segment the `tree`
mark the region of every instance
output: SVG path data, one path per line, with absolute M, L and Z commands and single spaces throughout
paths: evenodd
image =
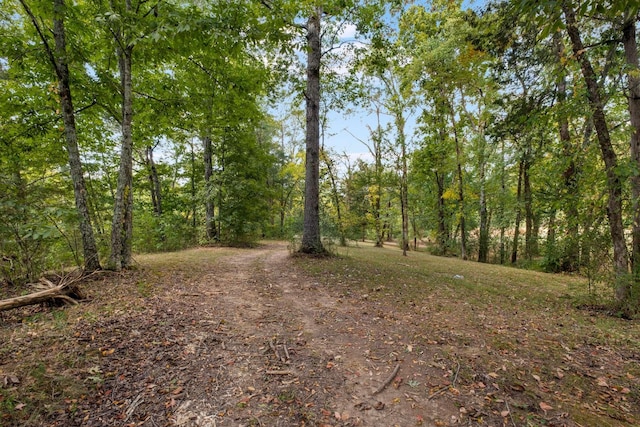
M 71 177 L 73 184 L 76 208 L 79 219 L 79 226 L 82 237 L 84 257 L 84 269 L 88 272 L 96 271 L 101 268 L 87 201 L 87 192 L 79 150 L 74 107 L 71 90 L 64 19 L 66 8 L 64 0 L 53 0 L 53 32 L 55 49 L 51 47 L 49 41 L 38 20 L 25 0 L 19 0 L 30 19 L 40 38 L 50 63 L 54 70 L 58 84 L 59 100 L 64 124 L 66 147 Z
M 306 28 L 307 50 L 307 80 L 305 93 L 306 107 L 306 131 L 305 142 L 306 148 L 305 173 L 305 188 L 304 211 L 303 234 L 300 249 L 302 253 L 316 254 L 323 253 L 325 250 L 322 244 L 320 230 L 319 201 L 319 175 L 320 153 L 320 69 L 322 53 L 320 24 L 323 12 L 323 8 L 317 5 L 312 11 L 307 21 Z
M 636 27 L 639 19 L 638 12 L 638 5 L 630 2 L 625 13 L 622 29 L 622 41 L 624 49 L 626 63 L 628 108 L 631 126 L 630 147 L 630 155 L 632 164 L 631 189 L 633 218 L 632 219 L 632 247 L 631 266 L 636 285 L 640 284 L 640 65 L 638 59 L 638 53 Z
M 608 198 L 608 209 L 607 214 L 609 221 L 609 227 L 613 245 L 615 277 L 617 281 L 615 291 L 616 299 L 620 302 L 626 301 L 629 297 L 630 287 L 627 279 L 628 273 L 628 251 L 625 243 L 622 210 L 622 183 L 618 171 L 618 157 L 613 147 L 604 108 L 604 103 L 602 97 L 602 91 L 582 40 L 573 5 L 568 2 L 563 2 L 562 6 L 567 32 L 571 41 L 571 45 L 575 56 L 580 65 L 583 77 L 586 84 L 589 103 L 593 116 L 593 120 L 601 151 L 602 157 L 606 167 Z

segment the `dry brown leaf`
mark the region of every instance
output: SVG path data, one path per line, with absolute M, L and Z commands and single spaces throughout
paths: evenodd
M 540 401 L 539 406 L 545 413 L 549 410 L 551 410 L 554 408 L 548 404 L 544 402 L 541 402 Z
M 605 377 L 598 377 L 597 380 L 597 385 L 603 387 L 609 387 L 607 381 Z

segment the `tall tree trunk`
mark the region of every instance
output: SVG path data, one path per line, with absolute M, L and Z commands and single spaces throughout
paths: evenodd
M 505 236 L 506 232 L 505 215 L 505 203 L 504 196 L 506 193 L 506 174 L 505 165 L 506 161 L 505 156 L 505 143 L 503 138 L 501 144 L 501 164 L 500 162 L 501 173 L 500 177 L 501 183 L 501 195 L 498 210 L 498 220 L 500 224 L 500 264 L 504 264 L 506 261 L 506 243 Z
M 520 226 L 522 211 L 521 207 L 523 174 L 525 160 L 521 159 L 519 163 L 519 169 L 517 189 L 516 206 L 516 215 L 514 233 L 513 244 L 511 256 L 511 263 L 514 264 L 517 262 L 518 250 L 519 242 Z
M 56 74 L 63 120 L 66 146 L 71 177 L 74 189 L 75 204 L 79 219 L 79 227 L 82 238 L 84 262 L 84 270 L 88 272 L 96 271 L 101 268 L 87 201 L 87 191 L 79 151 L 73 103 L 70 85 L 70 76 L 67 59 L 66 36 L 64 21 L 66 6 L 63 0 L 54 0 L 53 32 L 55 47 L 55 53 L 50 47 L 44 34 L 41 30 L 39 23 L 26 3 L 21 0 L 21 4 L 29 16 L 36 30 L 44 45 L 49 60 Z
M 483 134 L 481 138 L 479 153 L 479 179 L 480 183 L 479 206 L 480 221 L 479 228 L 478 262 L 487 263 L 489 244 L 489 226 L 486 196 L 486 169 L 485 148 L 486 142 Z
M 467 240 L 465 218 L 465 210 L 464 185 L 462 167 L 462 150 L 461 143 L 459 140 L 456 120 L 453 108 L 450 108 L 450 115 L 453 127 L 456 155 L 458 182 L 459 215 L 460 237 L 460 249 L 461 259 L 466 260 L 468 259 L 467 250 Z
M 133 112 L 132 103 L 132 72 L 131 68 L 132 60 L 132 46 L 117 47 L 121 83 L 122 103 L 122 115 L 121 128 L 122 136 L 120 162 L 113 216 L 111 238 L 111 254 L 109 264 L 109 268 L 119 271 L 130 266 L 132 251 L 132 221 L 133 199 L 133 154 L 132 121 Z M 129 1 L 126 6 L 130 6 Z
M 213 176 L 213 157 L 212 142 L 209 136 L 202 137 L 204 152 L 204 168 L 205 202 L 205 220 L 206 236 L 209 241 L 213 241 L 217 239 L 217 231 L 215 221 L 215 212 L 212 176 Z
M 578 187 L 577 167 L 574 156 L 575 149 L 572 145 L 568 119 L 565 113 L 559 113 L 559 134 L 562 147 L 563 157 L 567 163 L 563 172 L 563 177 L 565 193 L 563 199 L 564 209 L 567 225 L 563 245 L 563 252 L 561 256 L 561 270 L 570 272 L 577 271 L 579 262 L 579 246 Z M 566 71 L 563 62 L 566 58 L 561 33 L 555 32 L 553 39 L 557 61 L 560 66 L 560 76 L 557 84 L 558 96 L 558 103 L 562 110 L 566 101 L 567 93 Z M 548 249 L 553 249 L 554 253 L 558 253 L 554 248 L 549 248 L 549 239 L 547 239 Z M 554 235 L 553 243 L 556 244 Z
M 576 21 L 575 12 L 567 2 L 563 2 L 562 6 L 566 21 L 566 29 L 571 41 L 573 51 L 580 64 L 582 72 L 587 88 L 589 102 L 593 115 L 593 120 L 606 170 L 608 197 L 608 216 L 610 232 L 613 246 L 614 266 L 616 278 L 615 291 L 616 300 L 620 303 L 626 302 L 630 295 L 630 287 L 627 278 L 629 272 L 628 257 L 628 251 L 625 243 L 622 212 L 622 183 L 618 174 L 618 163 L 617 156 L 612 145 L 600 91 L 595 73 L 586 53 Z
M 523 166 L 523 194 L 525 213 L 525 256 L 527 260 L 531 260 L 534 255 L 534 241 L 537 237 L 534 233 L 534 217 L 532 203 L 533 205 L 533 199 L 530 178 L 531 163 L 529 154 L 528 154 Z
M 446 215 L 444 195 L 445 190 L 444 173 L 440 173 L 436 170 L 434 173 L 437 186 L 437 203 L 438 225 L 438 231 L 437 240 L 440 254 L 445 255 L 447 251 L 448 231 L 446 219 Z
M 638 51 L 636 37 L 636 16 L 631 16 L 626 22 L 623 29 L 623 42 L 627 66 L 628 90 L 628 107 L 632 128 L 632 132 L 630 140 L 630 148 L 631 158 L 634 166 L 633 170 L 634 172 L 631 178 L 631 187 L 633 219 L 632 232 L 632 269 L 635 283 L 640 284 L 640 73 L 640 68 L 638 58 Z
M 401 164 L 400 189 L 401 208 L 402 228 L 402 237 L 401 246 L 403 251 L 403 255 L 406 256 L 409 249 L 408 230 L 409 223 L 408 218 L 408 194 L 407 161 L 406 145 L 405 126 L 405 121 L 401 106 L 397 106 L 394 110 L 394 114 L 398 141 L 401 151 L 401 156 L 400 160 Z
M 194 147 L 192 143 L 190 145 L 190 154 L 191 170 L 190 179 L 192 212 L 191 215 L 192 219 L 192 223 L 191 225 L 194 230 L 197 226 L 197 210 L 198 204 L 197 197 L 196 174 L 195 159 L 196 159 Z
M 65 137 L 71 176 L 73 184 L 76 207 L 79 217 L 79 226 L 83 244 L 84 266 L 85 271 L 95 271 L 101 268 L 89 212 L 87 200 L 87 193 L 78 146 L 74 111 L 70 87 L 66 47 L 66 37 L 64 23 L 65 4 L 63 0 L 54 0 L 54 37 L 56 49 L 58 76 L 58 82 L 65 132 Z
M 546 256 L 547 260 L 552 261 L 554 264 L 549 263 L 549 267 L 555 272 L 559 269 L 559 265 L 555 264 L 560 260 L 557 253 L 556 242 L 556 219 L 557 213 L 555 209 L 552 209 L 549 215 L 547 230 L 546 243 L 545 242 L 546 252 Z
M 375 247 L 383 247 L 384 243 L 384 231 L 381 206 L 383 180 L 382 159 L 382 150 L 383 132 L 380 120 L 380 107 L 376 106 L 377 127 L 375 136 L 373 138 L 373 149 L 371 154 L 374 156 L 375 161 L 374 165 L 375 187 L 375 191 L 373 207 L 374 212 L 374 224 L 376 235 Z
M 305 192 L 304 211 L 303 234 L 300 251 L 304 253 L 323 253 L 325 250 L 322 245 L 320 232 L 319 209 L 319 146 L 320 137 L 319 128 L 320 83 L 321 42 L 320 25 L 322 13 L 322 7 L 317 7 L 312 15 L 307 20 L 307 84 L 305 93 L 306 103 L 306 129 Z

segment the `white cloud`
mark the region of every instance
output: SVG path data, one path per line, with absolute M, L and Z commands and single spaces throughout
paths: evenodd
M 356 26 L 353 24 L 346 24 L 338 35 L 338 37 L 341 41 L 355 38 L 356 34 Z

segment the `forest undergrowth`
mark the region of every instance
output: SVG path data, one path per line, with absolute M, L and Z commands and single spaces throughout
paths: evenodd
M 74 307 L 32 306 L 1 313 L 0 338 L 0 424 L 8 426 L 305 426 L 632 426 L 640 424 L 640 322 L 620 319 L 589 307 L 598 307 L 597 289 L 589 294 L 587 280 L 577 276 L 553 275 L 409 252 L 407 258 L 395 247 L 381 249 L 362 244 L 339 250 L 338 256 L 321 258 L 290 257 L 285 243 L 267 242 L 253 249 L 201 248 L 178 252 L 138 256 L 135 269 L 120 273 L 104 272 L 92 276 L 81 285 L 89 299 Z

